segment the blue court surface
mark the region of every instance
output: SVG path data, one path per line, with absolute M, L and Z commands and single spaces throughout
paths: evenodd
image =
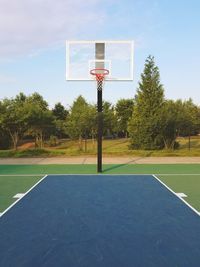
M 0 267 L 58 267 L 62 266 L 67 267 L 164 267 L 200 267 L 200 217 L 182 201 L 171 192 L 154 177 L 150 175 L 64 175 L 56 176 L 50 175 L 45 178 L 10 209 L 0 217 Z

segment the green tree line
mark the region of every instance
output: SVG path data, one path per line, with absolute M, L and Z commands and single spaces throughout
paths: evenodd
M 197 135 L 200 131 L 200 110 L 199 106 L 195 105 L 191 99 L 187 100 L 169 100 L 165 98 L 163 86 L 160 81 L 160 74 L 152 56 L 149 56 L 146 61 L 137 90 L 135 97 L 131 99 L 121 99 L 114 105 L 106 101 L 103 102 L 103 136 L 107 138 L 126 138 L 130 137 L 130 149 L 173 149 L 178 148 L 177 136 L 188 136 L 189 140 L 191 135 Z M 35 147 L 42 148 L 45 140 L 49 140 L 51 144 L 56 144 L 56 140 L 62 138 L 68 138 L 78 140 L 79 150 L 87 149 L 87 140 L 92 138 L 94 146 L 97 133 L 97 106 L 87 102 L 83 95 L 74 100 L 69 110 L 60 103 L 56 103 L 54 107 L 50 108 L 46 100 L 40 94 L 36 93 L 27 96 L 21 93 L 14 98 L 9 99 L 5 98 L 0 101 L 0 149 L 5 149 L 12 148 L 16 150 L 21 142 L 25 139 L 29 138 L 35 140 Z
M 179 145 L 177 141 L 177 137 L 182 136 L 188 136 L 190 141 L 190 136 L 198 134 L 200 130 L 200 110 L 199 106 L 195 105 L 191 99 L 184 101 L 180 99 L 176 101 L 166 99 L 164 95 L 164 88 L 160 81 L 160 75 L 158 67 L 155 64 L 154 57 L 150 56 L 146 60 L 143 73 L 141 75 L 141 79 L 138 86 L 137 92 L 135 96 L 133 112 L 129 124 L 128 130 L 131 137 L 131 147 L 135 149 L 164 149 L 162 148 L 171 149 L 178 148 Z
M 79 140 L 79 148 L 83 150 L 83 140 L 92 139 L 95 144 L 95 142 L 97 131 L 97 126 L 96 105 L 89 104 L 83 96 L 79 96 L 73 103 L 69 110 L 64 107 L 61 103 L 56 103 L 54 107 L 50 109 L 47 103 L 40 94 L 36 93 L 29 96 L 22 93 L 11 99 L 6 98 L 0 101 L 0 148 L 3 149 L 12 148 L 17 150 L 18 146 L 24 138 L 34 138 L 35 142 L 35 147 L 42 148 L 45 140 L 49 140 L 56 143 L 56 139 L 65 138 L 70 138 L 74 140 Z M 116 105 L 116 109 L 110 102 L 103 102 L 103 135 L 109 138 L 113 138 L 118 136 L 123 137 L 127 136 L 128 121 L 131 115 L 133 107 L 133 100 L 129 99 L 120 99 Z

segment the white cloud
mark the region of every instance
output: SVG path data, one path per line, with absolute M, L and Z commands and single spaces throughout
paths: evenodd
M 51 0 L 18 0 L 12 1 L 4 0 L 0 0 L 0 57 L 9 58 L 22 55 L 31 55 L 42 49 L 43 49 L 57 45 L 64 44 L 65 39 L 77 39 L 82 38 L 83 40 L 86 33 L 87 37 L 91 33 L 95 32 L 99 23 L 101 24 L 105 17 L 105 13 L 102 8 L 103 4 L 101 0 L 89 0 L 85 1 L 81 0 L 59 0 L 55 1 Z

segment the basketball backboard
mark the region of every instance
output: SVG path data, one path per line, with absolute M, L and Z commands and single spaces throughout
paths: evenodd
M 90 73 L 91 70 L 96 68 L 105 69 L 109 70 L 109 75 L 105 76 L 107 81 L 133 81 L 133 69 L 134 45 L 133 41 L 96 41 L 92 41 L 66 41 L 66 80 L 71 81 L 87 81 L 94 80 L 94 77 Z

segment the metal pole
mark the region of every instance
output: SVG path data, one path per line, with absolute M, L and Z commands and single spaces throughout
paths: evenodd
M 98 142 L 97 147 L 97 172 L 100 173 L 102 172 L 102 142 L 103 124 L 102 103 L 102 89 L 103 81 L 97 81 L 97 110 L 98 114 L 97 117 L 98 121 L 98 125 L 97 142 Z M 98 70 L 98 68 L 102 69 L 106 66 L 104 66 L 105 50 L 105 43 L 96 43 L 95 48 L 95 59 L 97 60 L 95 66 Z
M 103 123 L 102 105 L 102 81 L 98 81 L 100 82 L 97 82 L 97 107 L 98 117 L 97 115 L 98 121 L 98 130 L 97 139 L 98 143 L 97 148 L 97 172 L 102 172 L 102 141 Z

